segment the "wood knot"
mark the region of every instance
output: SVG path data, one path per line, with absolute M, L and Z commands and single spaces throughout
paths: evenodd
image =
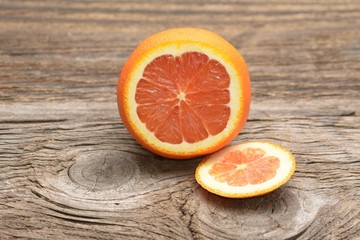
M 284 187 L 273 192 L 260 197 L 245 199 L 230 199 L 219 197 L 199 188 L 184 208 L 184 212 L 189 212 L 192 217 L 192 224 L 202 226 L 211 226 L 214 232 L 226 231 L 229 235 L 244 239 L 285 239 L 297 236 L 307 229 L 314 220 L 318 211 L 325 202 L 317 196 L 312 196 L 302 191 Z M 239 234 L 239 229 L 242 229 L 241 234 Z
M 130 154 L 116 151 L 101 151 L 99 152 L 92 152 L 81 155 L 75 158 L 75 163 L 68 168 L 68 175 L 71 181 L 90 191 L 104 191 L 118 188 L 121 186 L 125 185 L 131 180 L 138 169 L 137 165 L 131 158 Z

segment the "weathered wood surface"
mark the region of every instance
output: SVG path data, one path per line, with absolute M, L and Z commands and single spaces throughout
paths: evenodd
M 27 1 L 0 0 L 0 239 L 24 238 L 39 239 L 360 239 L 360 1 L 324 0 L 320 1 L 302 0 L 296 1 L 274 0 L 237 1 L 233 0 L 171 1 Z M 251 112 L 246 127 L 233 143 L 261 139 L 275 142 L 290 149 L 297 159 L 297 169 L 292 179 L 284 186 L 270 194 L 252 199 L 234 200 L 218 197 L 203 190 L 194 180 L 194 172 L 199 160 L 181 161 L 168 160 L 151 154 L 138 145 L 127 132 L 118 116 L 116 102 L 116 82 L 122 65 L 133 49 L 143 38 L 157 31 L 177 26 L 191 26 L 209 29 L 225 37 L 241 51 L 248 63 L 252 81 L 253 95 Z

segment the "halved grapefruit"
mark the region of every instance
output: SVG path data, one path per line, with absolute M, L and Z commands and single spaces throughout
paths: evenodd
M 258 196 L 272 191 L 276 189 L 287 182 L 295 171 L 295 160 L 292 154 L 287 150 L 275 144 L 266 142 L 248 142 L 241 144 L 235 145 L 224 148 L 204 159 L 197 167 L 195 177 L 197 182 L 208 191 L 221 196 L 232 198 L 242 198 Z
M 170 29 L 153 35 L 143 41 L 134 51 L 123 66 L 118 83 L 118 108 L 124 124 L 137 141 L 149 150 L 166 157 L 178 159 L 196 157 L 217 151 L 223 147 L 239 134 L 245 123 L 249 112 L 251 91 L 248 71 L 244 60 L 235 47 L 218 35 L 206 30 L 191 28 Z

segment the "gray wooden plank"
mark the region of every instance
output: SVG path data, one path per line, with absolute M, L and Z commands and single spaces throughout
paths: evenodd
M 1 0 L 0 8 L 0 180 L 0 238 L 71 239 L 326 239 L 357 239 L 360 235 L 360 93 L 359 69 L 360 63 L 359 1 L 289 1 L 281 0 L 233 1 L 87 1 L 17 1 Z M 170 160 L 152 154 L 136 143 L 124 127 L 118 115 L 116 103 L 116 82 L 123 63 L 137 44 L 148 35 L 164 29 L 183 25 L 206 28 L 222 35 L 241 51 L 247 61 L 252 81 L 253 94 L 251 112 L 244 130 L 231 144 L 254 140 L 272 141 L 290 149 L 297 159 L 297 171 L 286 185 L 271 193 L 257 198 L 235 200 L 218 197 L 203 190 L 194 180 L 194 171 L 200 159 L 185 161 Z

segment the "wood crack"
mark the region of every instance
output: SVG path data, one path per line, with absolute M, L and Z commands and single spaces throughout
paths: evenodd
M 65 119 L 66 118 L 62 119 L 33 119 L 19 120 L 13 119 L 15 120 L 0 120 L 0 123 L 5 124 L 35 124 L 52 123 L 58 123 L 67 121 L 69 119 Z
M 192 228 L 193 216 L 194 215 L 196 210 L 187 209 L 188 202 L 191 197 L 194 193 L 194 189 L 192 189 L 184 198 L 183 202 L 179 207 L 179 209 L 182 215 L 183 222 L 184 222 L 186 227 L 189 231 L 192 237 L 192 239 L 196 239 L 196 230 Z M 189 207 L 194 207 L 192 206 L 191 206 Z

